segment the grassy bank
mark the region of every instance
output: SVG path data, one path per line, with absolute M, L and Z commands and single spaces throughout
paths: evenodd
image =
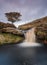
M 5 44 L 7 44 L 12 43 L 10 44 L 15 43 L 15 44 L 23 40 L 24 38 L 24 37 L 16 35 L 9 33 L 0 33 L 0 45 Z

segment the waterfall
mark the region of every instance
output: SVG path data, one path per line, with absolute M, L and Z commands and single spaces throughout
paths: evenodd
M 35 42 L 35 36 L 34 32 L 35 28 L 33 28 L 29 30 L 25 35 L 25 42 Z
M 36 44 L 35 32 L 34 34 L 35 28 L 33 28 L 29 30 L 25 33 L 25 39 L 23 43 L 19 44 L 18 45 L 22 47 L 26 47 L 33 46 L 41 46 L 41 44 L 37 43 Z

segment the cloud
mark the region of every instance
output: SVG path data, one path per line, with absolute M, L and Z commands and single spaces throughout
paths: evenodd
M 0 18 L 0 20 L 3 21 L 7 21 L 7 19 L 5 19 L 5 15 L 4 14 L 5 12 L 16 11 L 20 12 L 22 15 L 22 21 L 24 22 L 28 21 L 28 22 L 35 19 L 42 17 L 47 15 L 47 0 L 0 0 L 0 7 L 1 5 L 0 10 L 0 15 L 1 13 Z

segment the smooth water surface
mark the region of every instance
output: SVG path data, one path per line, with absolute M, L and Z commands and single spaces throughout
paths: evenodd
M 47 65 L 47 47 L 41 46 L 43 47 L 27 47 L 23 48 L 25 47 L 21 48 L 23 47 L 19 47 L 16 45 L 9 45 L 7 46 L 1 46 L 0 49 L 0 65 Z

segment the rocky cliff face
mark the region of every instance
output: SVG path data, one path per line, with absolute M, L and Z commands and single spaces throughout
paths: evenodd
M 43 23 L 45 24 L 42 24 L 36 27 L 35 30 L 36 40 L 37 42 L 47 44 L 47 23 Z

